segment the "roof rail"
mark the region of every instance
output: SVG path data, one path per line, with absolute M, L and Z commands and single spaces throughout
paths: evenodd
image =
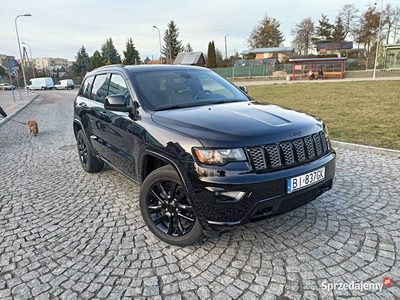
M 112 65 L 108 65 L 102 66 L 96 69 L 99 69 L 111 67 L 125 67 L 125 65 L 123 64 L 110 64 Z

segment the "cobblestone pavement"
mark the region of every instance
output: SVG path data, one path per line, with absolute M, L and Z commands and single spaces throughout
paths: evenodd
M 13 118 L 22 122 L 31 117 L 38 119 L 40 134 L 36 137 L 29 136 L 24 126 L 14 122 L 7 122 L 0 127 L 0 299 L 90 299 L 291 299 L 400 299 L 400 264 L 397 253 L 400 249 L 399 195 L 400 157 L 379 155 L 338 148 L 337 176 L 334 189 L 312 202 L 288 213 L 226 232 L 219 237 L 205 239 L 193 246 L 181 248 L 159 242 L 145 226 L 138 209 L 138 187 L 120 174 L 108 168 L 97 174 L 87 174 L 80 168 L 72 130 L 72 102 L 75 92 L 44 92 Z M 361 289 L 360 283 L 382 283 L 383 277 L 389 277 L 394 281 L 390 287 L 383 287 L 381 291 Z M 339 285 L 345 283 L 354 284 L 348 289 Z M 333 284 L 337 284 L 334 291 L 330 290 Z

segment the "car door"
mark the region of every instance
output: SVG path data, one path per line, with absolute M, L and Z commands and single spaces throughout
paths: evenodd
M 88 82 L 84 88 L 83 95 L 84 93 L 84 101 L 77 105 L 83 107 L 85 112 L 85 116 L 89 119 L 88 134 L 92 145 L 96 153 L 102 156 L 106 159 L 108 159 L 107 148 L 105 141 L 102 139 L 103 135 L 102 120 L 106 114 L 104 107 L 104 101 L 108 91 L 108 73 L 102 73 L 97 75 L 92 79 L 92 83 Z
M 132 120 L 127 112 L 120 112 L 107 110 L 103 109 L 100 114 L 99 120 L 101 129 L 98 134 L 106 148 L 102 150 L 106 153 L 107 159 L 109 163 L 123 172 L 132 177 L 136 163 L 132 153 Z M 114 95 L 118 94 L 124 96 L 128 105 L 132 105 L 131 95 L 127 86 L 125 78 L 122 73 L 113 72 L 109 76 L 109 85 L 107 95 Z

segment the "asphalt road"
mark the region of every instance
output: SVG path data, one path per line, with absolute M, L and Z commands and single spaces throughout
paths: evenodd
M 398 255 L 400 250 L 400 224 L 399 195 L 400 157 L 381 155 L 338 147 L 337 176 L 334 189 L 312 202 L 288 213 L 229 231 L 216 238 L 205 239 L 193 246 L 182 248 L 168 245 L 156 239 L 143 224 L 138 205 L 138 186 L 110 168 L 96 174 L 87 174 L 80 167 L 72 130 L 72 102 L 76 91 L 43 91 L 35 100 L 12 118 L 24 122 L 32 117 L 38 121 L 40 133 L 37 137 L 30 136 L 25 125 L 10 121 L 0 126 L 0 299 L 103 299 L 331 299 L 335 298 L 370 299 L 400 299 L 400 264 Z M 382 286 L 385 276 L 393 281 L 389 287 Z

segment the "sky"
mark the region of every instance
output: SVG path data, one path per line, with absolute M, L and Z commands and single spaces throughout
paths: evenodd
M 167 24 L 173 19 L 179 30 L 179 38 L 184 46 L 189 42 L 194 50 L 207 54 L 208 43 L 213 40 L 216 47 L 225 55 L 225 36 L 228 56 L 249 49 L 247 42 L 251 32 L 266 15 L 277 20 L 281 23 L 280 29 L 285 37 L 284 46 L 291 46 L 291 30 L 305 18 L 310 17 L 317 25 L 322 13 L 327 15 L 332 24 L 342 5 L 351 3 L 362 11 L 374 2 L 369 0 L 326 0 L 322 1 L 298 0 L 269 1 L 251 0 L 204 0 L 200 1 L 186 0 L 75 0 L 54 1 L 42 0 L 0 0 L 0 53 L 20 58 L 15 23 L 17 15 L 29 14 L 33 16 L 17 18 L 17 25 L 20 42 L 26 42 L 31 48 L 25 45 L 30 57 L 30 49 L 34 58 L 49 57 L 73 60 L 83 44 L 90 56 L 109 38 L 113 38 L 114 46 L 122 57 L 127 40 L 131 38 L 143 61 L 147 56 L 151 59 L 159 59 L 159 34 L 155 26 L 160 30 L 162 43 Z M 396 6 L 400 5 L 400 0 L 381 0 Z

